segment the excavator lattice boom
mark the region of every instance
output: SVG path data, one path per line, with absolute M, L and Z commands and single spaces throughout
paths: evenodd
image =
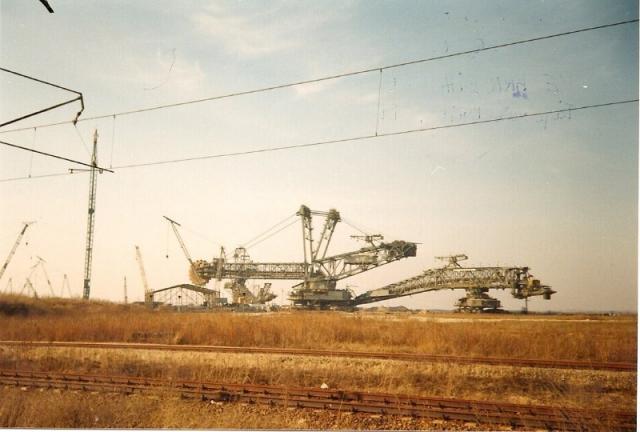
M 475 311 L 496 310 L 500 308 L 500 302 L 486 294 L 490 289 L 509 289 L 513 297 L 519 299 L 525 299 L 535 296 L 541 296 L 545 299 L 550 299 L 551 295 L 555 293 L 549 286 L 543 285 L 529 273 L 529 267 L 463 267 L 457 262 L 468 259 L 466 255 L 455 255 L 435 258 L 449 262 L 444 267 L 426 270 L 422 274 L 367 292 L 355 297 L 353 301 L 354 306 L 387 300 L 432 291 L 461 289 L 466 291 L 466 296 L 458 300 L 456 305 L 460 310 L 469 311 Z

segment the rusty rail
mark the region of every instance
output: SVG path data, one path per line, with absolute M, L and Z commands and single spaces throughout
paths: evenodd
M 370 352 L 358 351 L 328 350 L 285 348 L 219 346 L 209 345 L 183 345 L 148 343 L 91 342 L 66 341 L 0 341 L 0 345 L 30 347 L 59 347 L 113 349 L 131 349 L 181 351 L 244 353 L 330 357 L 361 358 L 429 362 L 465 364 L 481 364 L 502 366 L 569 369 L 633 372 L 637 371 L 637 364 L 630 362 L 607 362 L 531 359 L 483 357 L 473 357 L 411 353 Z
M 504 424 L 516 427 L 543 428 L 553 430 L 636 430 L 636 412 L 593 410 L 443 398 L 325 389 L 263 385 L 219 383 L 162 379 L 127 376 L 42 372 L 18 370 L 0 370 L 0 383 L 14 386 L 131 393 L 159 392 L 177 394 L 187 397 L 224 402 L 240 402 L 289 407 L 322 409 L 350 412 L 411 416 L 450 420 L 473 421 L 482 424 Z

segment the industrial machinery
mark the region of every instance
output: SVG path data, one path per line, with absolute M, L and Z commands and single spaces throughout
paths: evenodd
M 334 209 L 325 212 L 312 210 L 302 205 L 295 215 L 300 218 L 303 244 L 303 262 L 253 262 L 244 247 L 237 248 L 232 260 L 227 260 L 223 248 L 219 257 L 209 262 L 202 260 L 190 260 L 192 273 L 205 283 L 212 279 L 230 279 L 224 286 L 233 292 L 233 304 L 256 303 L 272 298 L 268 290 L 270 284 L 265 284 L 265 290 L 256 295 L 246 288 L 245 282 L 250 279 L 273 280 L 301 280 L 292 289 L 288 297 L 295 307 L 326 309 L 352 309 L 361 305 L 432 291 L 461 289 L 465 291 L 465 297 L 460 298 L 456 304 L 461 311 L 494 311 L 500 309 L 500 302 L 486 293 L 491 289 L 509 289 L 513 297 L 526 300 L 536 295 L 548 300 L 554 292 L 549 286 L 543 285 L 529 273 L 529 267 L 464 267 L 459 263 L 469 258 L 465 255 L 455 255 L 435 258 L 448 262 L 442 267 L 428 270 L 417 276 L 354 296 L 350 289 L 340 289 L 336 287 L 338 281 L 404 258 L 416 256 L 417 247 L 416 243 L 399 240 L 384 243 L 382 235 L 351 236 L 365 242 L 365 246 L 355 251 L 326 256 L 337 224 L 342 220 L 339 212 Z M 324 217 L 324 224 L 317 239 L 314 242 L 312 216 Z
M 265 287 L 256 295 L 246 287 L 246 278 L 240 277 L 236 277 L 230 282 L 225 283 L 224 288 L 230 290 L 232 294 L 232 304 L 263 304 L 273 299 L 277 297 L 269 292 L 271 284 L 265 284 Z M 203 278 L 196 270 L 196 266 L 201 266 L 206 262 L 201 260 L 197 262 L 193 260 L 177 228 L 182 225 L 172 219 L 165 216 L 164 217 L 170 224 L 182 250 L 190 265 L 189 272 L 189 278 L 193 284 L 192 287 L 198 287 L 203 288 L 211 278 Z M 244 248 L 236 248 L 234 255 L 234 262 L 241 266 L 250 262 L 249 256 Z M 221 248 L 219 261 L 223 262 L 227 260 L 224 248 Z M 214 302 L 209 301 L 208 304 L 214 304 Z M 217 275 L 218 280 L 222 279 Z M 211 296 L 211 292 L 207 295 Z
M 291 290 L 289 298 L 296 307 L 311 308 L 343 308 L 352 306 L 353 294 L 349 289 L 336 289 L 337 281 L 404 258 L 416 256 L 417 247 L 415 243 L 398 240 L 385 243 L 381 235 L 366 235 L 362 238 L 368 245 L 354 251 L 331 256 L 326 255 L 337 223 L 342 220 L 338 211 L 334 209 L 324 212 L 311 210 L 306 206 L 302 205 L 296 214 L 300 218 L 302 229 L 304 262 L 270 263 L 256 263 L 251 261 L 243 248 L 236 249 L 233 261 L 227 261 L 224 254 L 208 263 L 203 260 L 195 261 L 192 266 L 197 276 L 206 282 L 212 279 L 232 279 L 226 286 L 240 295 L 247 279 L 276 280 L 303 280 Z M 312 220 L 313 215 L 323 216 L 325 221 L 319 238 L 314 243 Z M 266 284 L 263 291 L 268 292 Z
M 355 306 L 432 291 L 462 289 L 466 291 L 466 296 L 459 299 L 456 305 L 459 310 L 475 312 L 498 310 L 501 306 L 498 300 L 489 296 L 487 292 L 491 289 L 509 289 L 513 297 L 519 299 L 527 299 L 534 296 L 541 296 L 548 301 L 555 292 L 549 286 L 543 285 L 529 273 L 529 267 L 463 267 L 458 263 L 469 258 L 465 255 L 454 255 L 435 258 L 448 261 L 444 267 L 426 270 L 420 275 L 373 290 L 364 293 L 354 298 L 351 305 Z
M 245 278 L 235 278 L 231 281 L 224 284 L 224 288 L 231 291 L 232 297 L 232 304 L 239 305 L 263 305 L 270 301 L 274 300 L 277 296 L 271 292 L 271 283 L 267 282 L 261 287 L 256 287 L 253 291 L 247 287 Z M 250 263 L 250 258 L 244 247 L 239 247 L 235 249 L 233 257 L 235 263 Z M 224 259 L 225 255 L 224 248 L 221 248 L 220 259 Z
M 190 265 L 189 272 L 189 276 L 194 285 L 201 286 L 207 284 L 207 280 L 203 279 L 196 273 L 195 268 L 195 264 L 180 234 L 177 227 L 181 226 L 179 223 L 171 219 L 166 216 L 163 216 L 170 224 L 182 250 Z
M 11 250 L 10 251 L 8 256 L 0 270 L 0 280 L 1 280 L 19 245 L 28 227 L 35 222 L 24 222 L 24 225 L 17 238 Z

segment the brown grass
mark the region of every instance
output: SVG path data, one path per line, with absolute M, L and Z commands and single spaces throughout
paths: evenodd
M 455 365 L 364 359 L 321 358 L 272 355 L 139 351 L 66 348 L 13 348 L 5 348 L 0 359 L 0 368 L 10 368 L 46 371 L 128 375 L 170 379 L 315 387 L 325 383 L 334 388 L 368 391 L 500 401 L 504 402 L 604 409 L 614 406 L 632 411 L 635 407 L 636 373 L 630 373 L 502 367 L 478 365 Z
M 276 347 L 408 352 L 457 355 L 628 362 L 636 360 L 637 318 L 630 315 L 612 318 L 592 317 L 577 319 L 552 319 L 548 317 L 514 317 L 500 315 L 470 319 L 458 314 L 457 319 L 443 322 L 440 315 L 428 314 L 404 315 L 400 318 L 382 314 L 327 312 L 286 312 L 270 314 L 208 313 L 184 313 L 150 311 L 141 306 L 49 299 L 36 300 L 13 296 L 0 297 L 0 314 L 3 324 L 0 328 L 0 339 L 11 340 L 158 342 L 157 343 Z M 5 312 L 19 303 L 28 311 L 19 314 Z
M 183 429 L 187 428 L 208 429 L 315 429 L 319 430 L 336 429 L 397 430 L 478 430 L 478 424 L 415 418 L 343 413 L 326 411 L 233 404 L 212 404 L 189 400 L 183 400 L 171 397 L 109 394 L 101 394 L 29 390 L 23 391 L 13 388 L 0 389 L 0 427 L 43 428 L 145 428 L 160 429 L 164 428 Z
M 177 313 L 169 311 L 151 311 L 138 305 L 118 305 L 104 302 L 0 296 L 0 339 L 17 340 L 156 342 L 160 343 L 309 348 L 371 351 L 412 352 L 458 355 L 604 361 L 635 361 L 637 316 L 547 316 L 431 314 L 406 314 L 318 312 L 286 312 L 270 314 L 210 313 Z M 0 347 L 0 367 L 52 371 L 104 373 L 225 382 L 242 382 L 315 387 L 327 382 L 330 387 L 377 392 L 401 393 L 574 407 L 635 409 L 636 374 L 428 363 L 358 359 L 324 358 L 266 355 L 62 348 Z M 148 397 L 26 390 L 4 388 L 0 396 L 0 427 L 286 428 L 409 429 L 477 429 L 481 426 L 392 417 L 377 417 L 235 405 L 213 405 L 175 399 L 166 395 Z

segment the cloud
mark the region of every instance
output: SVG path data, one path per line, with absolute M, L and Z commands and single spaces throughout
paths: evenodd
M 218 5 L 207 6 L 204 11 L 196 13 L 191 17 L 198 31 L 205 34 L 227 51 L 236 53 L 242 57 L 258 57 L 286 51 L 304 46 L 306 36 L 312 31 L 320 27 L 330 19 L 335 12 L 329 7 L 318 8 L 314 11 L 308 10 L 314 6 L 308 3 L 302 3 L 280 4 L 274 3 L 272 7 L 243 14 L 230 8 L 223 8 Z

